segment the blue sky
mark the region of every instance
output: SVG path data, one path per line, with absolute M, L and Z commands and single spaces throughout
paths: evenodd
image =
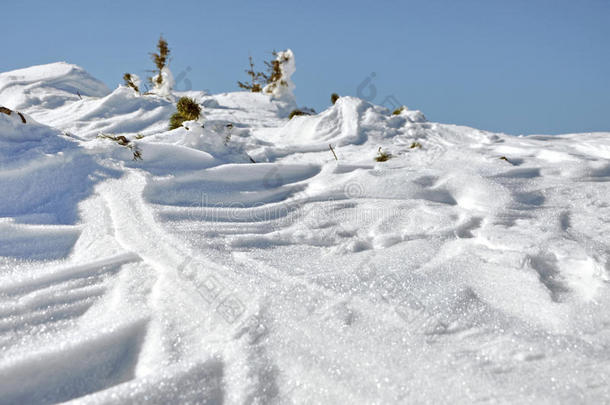
M 321 110 L 328 106 L 330 94 L 359 95 L 381 104 L 389 95 L 402 104 L 422 110 L 430 120 L 516 134 L 610 131 L 610 0 L 565 1 L 561 0 L 364 1 L 164 1 L 127 2 L 111 1 L 19 1 L 3 2 L 0 29 L 2 41 L 1 71 L 62 60 L 80 65 L 114 89 L 125 71 L 144 75 L 152 66 L 149 57 L 160 34 L 168 40 L 172 52 L 171 67 L 176 77 L 183 71 L 193 88 L 221 92 L 237 90 L 236 81 L 246 79 L 247 56 L 251 54 L 260 67 L 272 50 L 294 49 L 298 71 L 293 76 L 298 104 Z M 179 90 L 188 85 L 186 80 L 178 84 Z

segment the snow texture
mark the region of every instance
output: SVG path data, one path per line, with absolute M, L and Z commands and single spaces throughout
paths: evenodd
M 427 121 L 421 112 L 406 110 L 397 115 L 358 98 L 344 97 L 317 115 L 285 118 L 286 102 L 268 94 L 240 92 L 212 95 L 196 91 L 141 95 L 123 86 L 111 91 L 76 65 L 55 63 L 0 74 L 0 104 L 24 114 L 0 115 L 0 404 L 46 404 L 67 401 L 86 404 L 165 403 L 229 404 L 440 403 L 608 403 L 610 396 L 610 133 L 511 136 Z M 179 96 L 193 97 L 202 107 L 204 122 L 187 121 L 181 129 L 166 130 Z M 393 156 L 383 163 L 374 160 L 379 147 Z M 99 133 L 125 137 L 127 144 L 97 137 Z M 134 150 L 140 151 L 143 160 L 134 160 Z M 288 79 L 294 66 L 285 69 Z

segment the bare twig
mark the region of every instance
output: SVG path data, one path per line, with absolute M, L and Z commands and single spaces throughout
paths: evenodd
M 137 85 L 135 84 L 133 76 L 129 73 L 125 73 L 123 77 L 125 85 L 131 88 L 138 93 L 140 93 L 140 91 Z
M 336 154 L 331 144 L 329 144 L 329 148 L 333 155 L 336 161 L 338 161 L 337 155 Z
M 6 114 L 10 116 L 11 115 L 13 111 L 5 107 L 1 106 L 0 107 L 0 113 L 2 113 Z M 26 122 L 26 120 L 23 114 L 20 112 L 15 111 L 20 117 L 22 121 L 23 124 L 27 123 Z
M 128 148 L 132 151 L 133 155 L 133 161 L 139 160 L 143 160 L 141 152 L 133 143 L 124 136 L 120 135 L 121 136 L 114 136 L 106 134 L 100 133 L 97 138 L 107 139 L 111 140 L 117 143 L 122 146 L 124 146 Z

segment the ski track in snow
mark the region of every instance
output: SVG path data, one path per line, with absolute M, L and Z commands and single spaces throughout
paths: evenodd
M 606 403 L 610 397 L 610 293 L 610 248 L 607 237 L 610 214 L 610 133 L 515 137 L 426 121 L 418 110 L 395 115 L 359 99 L 344 97 L 320 114 L 284 119 L 291 107 L 260 94 L 184 92 L 202 103 L 206 126 L 187 122 L 190 129 L 164 130 L 176 101 L 138 95 L 123 87 L 111 92 L 77 66 L 60 63 L 0 74 L 0 104 L 25 112 L 28 124 L 0 113 L 0 404 L 35 403 L 277 403 Z M 145 137 L 137 142 L 145 160 L 134 163 L 131 150 L 95 137 L 100 132 Z M 383 164 L 372 160 L 379 146 L 394 156 Z M 333 144 L 339 159 L 335 161 L 327 146 Z M 74 96 L 73 88 L 81 89 L 83 99 Z

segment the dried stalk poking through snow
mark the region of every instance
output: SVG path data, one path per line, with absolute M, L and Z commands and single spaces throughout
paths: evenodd
M 137 81 L 135 77 L 129 73 L 125 73 L 123 77 L 123 78 L 125 85 L 131 88 L 138 93 L 140 93 L 140 90 L 136 82 Z
M 114 136 L 106 134 L 100 133 L 97 137 L 99 138 L 112 140 L 120 145 L 128 148 L 132 151 L 133 155 L 133 161 L 139 160 L 143 160 L 141 152 L 133 143 L 124 136 Z
M 1 106 L 0 107 L 0 113 L 2 113 L 6 114 L 10 116 L 11 115 L 13 111 L 5 107 Z M 20 117 L 22 121 L 23 124 L 27 123 L 26 122 L 26 120 L 23 114 L 19 112 L 16 112 Z
M 391 153 L 383 151 L 381 147 L 380 146 L 378 150 L 378 154 L 375 158 L 376 161 L 379 162 L 383 162 L 388 160 L 393 157 Z
M 338 159 L 333 147 L 331 146 L 333 145 L 329 144 L 329 148 L 333 155 L 336 161 L 338 161 Z

